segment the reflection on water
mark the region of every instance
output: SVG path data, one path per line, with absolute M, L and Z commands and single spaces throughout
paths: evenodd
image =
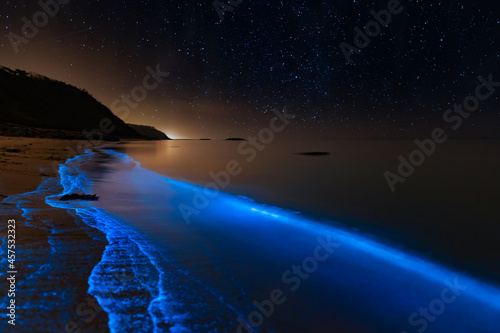
M 386 237 L 425 254 L 499 282 L 500 270 L 496 253 L 500 253 L 500 241 L 498 243 L 500 207 L 497 203 L 497 190 L 500 186 L 499 140 L 463 140 L 449 141 L 437 147 L 435 153 L 392 193 L 383 175 L 387 171 L 396 172 L 399 155 L 407 156 L 416 146 L 411 140 L 390 140 L 274 141 L 255 154 L 255 159 L 249 162 L 248 143 L 221 141 L 203 141 L 173 140 L 173 141 L 120 144 L 119 149 L 138 161 L 142 166 L 171 178 L 204 186 L 215 179 L 225 182 L 223 174 L 229 161 L 236 160 L 243 172 L 231 178 L 224 192 L 246 196 L 267 204 L 308 213 L 318 219 L 331 219 L 368 232 Z M 329 152 L 328 156 L 306 156 L 295 154 L 302 152 Z

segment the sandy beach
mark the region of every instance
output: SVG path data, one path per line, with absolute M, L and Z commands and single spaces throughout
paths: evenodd
M 88 287 L 88 278 L 93 268 L 100 260 L 107 241 L 103 234 L 87 225 L 67 211 L 51 207 L 45 203 L 45 196 L 59 194 L 61 189 L 57 180 L 57 172 L 53 165 L 63 163 L 70 155 L 71 147 L 75 147 L 78 141 L 32 138 L 0 137 L 0 202 L 0 219 L 5 222 L 12 219 L 16 221 L 16 297 L 18 307 L 16 313 L 16 326 L 6 325 L 5 332 L 35 331 L 40 332 L 79 332 L 78 328 L 85 332 L 105 331 L 107 319 L 106 313 L 100 310 L 93 297 L 87 294 Z M 1 237 L 6 241 L 7 223 L 2 223 Z M 8 290 L 6 280 L 2 279 L 2 290 Z M 2 254 L 6 252 L 7 244 L 2 244 Z M 85 321 L 92 317 L 91 324 Z M 43 327 L 38 326 L 43 322 Z
M 66 161 L 71 151 L 68 147 L 75 147 L 79 141 L 75 140 L 65 140 L 36 138 L 14 137 L 0 137 L 0 200 L 9 195 L 28 192 L 37 189 L 43 178 L 50 177 L 57 177 L 57 171 L 53 167 L 54 162 L 58 164 Z

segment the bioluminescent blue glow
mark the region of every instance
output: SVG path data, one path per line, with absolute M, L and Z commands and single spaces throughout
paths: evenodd
M 194 214 L 188 225 L 178 208 L 179 204 L 192 205 L 194 194 L 205 192 L 203 187 L 165 177 L 145 169 L 123 153 L 107 152 L 112 158 L 109 165 L 113 172 L 99 172 L 89 167 L 98 156 L 94 153 L 80 156 L 68 161 L 60 170 L 63 193 L 80 191 L 88 194 L 98 192 L 102 199 L 97 203 L 61 203 L 57 196 L 47 197 L 47 204 L 64 209 L 72 209 L 89 225 L 105 233 L 109 243 L 101 261 L 89 278 L 90 291 L 109 315 L 111 332 L 133 327 L 134 301 L 144 314 L 139 321 L 156 332 L 162 332 L 161 327 L 166 325 L 176 332 L 215 330 L 235 331 L 237 319 L 252 311 L 254 298 L 263 289 L 288 288 L 281 275 L 295 263 L 299 263 L 313 252 L 317 237 L 329 237 L 341 246 L 328 262 L 322 263 L 310 285 L 303 281 L 304 288 L 287 295 L 291 307 L 294 299 L 314 299 L 322 308 L 341 309 L 334 299 L 339 295 L 358 304 L 352 315 L 359 320 L 368 313 L 389 312 L 401 322 L 396 325 L 389 319 L 370 323 L 379 330 L 395 325 L 403 330 L 412 331 L 406 326 L 410 315 L 439 295 L 445 280 L 458 281 L 467 287 L 457 303 L 449 306 L 448 316 L 474 315 L 478 320 L 500 314 L 500 292 L 497 287 L 398 248 L 385 244 L 379 239 L 346 230 L 334 223 L 313 221 L 299 213 L 262 204 L 250 199 L 219 192 Z M 109 271 L 126 272 L 135 278 L 133 285 L 116 286 L 107 282 Z M 294 311 L 328 322 L 328 318 L 318 317 L 321 309 L 287 308 L 287 312 Z M 452 319 L 444 315 L 432 325 L 437 329 L 448 327 Z M 463 323 L 463 330 L 454 328 L 454 332 L 465 332 L 475 322 Z M 119 288 L 111 297 L 106 288 Z M 143 296 L 134 300 L 131 291 Z M 492 323 L 484 323 L 485 327 L 497 327 Z M 253 271 L 259 278 L 257 286 Z
M 262 205 L 255 203 L 250 204 L 233 196 L 221 193 L 217 203 L 225 208 L 221 209 L 226 214 L 230 213 L 233 215 L 254 213 L 272 217 L 275 222 L 288 224 L 297 227 L 313 231 L 319 234 L 333 234 L 337 241 L 343 244 L 347 244 L 359 250 L 380 258 L 390 263 L 403 269 L 411 271 L 427 279 L 437 282 L 441 282 L 451 276 L 458 276 L 465 281 L 474 291 L 474 296 L 486 303 L 500 309 L 500 290 L 495 286 L 490 285 L 471 278 L 419 257 L 385 245 L 381 243 L 360 235 L 314 221 L 301 218 L 294 214 L 281 209 Z M 183 183 L 184 187 L 190 188 L 194 191 L 201 191 L 203 188 L 187 183 Z M 172 183 L 179 184 L 179 182 L 164 178 L 165 181 Z M 258 217 L 254 221 L 259 222 Z M 266 223 L 272 222 L 266 219 Z M 234 212 L 227 212 L 232 209 Z

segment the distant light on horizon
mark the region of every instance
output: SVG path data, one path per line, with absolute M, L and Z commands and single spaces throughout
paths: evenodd
M 178 135 L 178 134 L 168 130 L 163 129 L 162 132 L 166 134 L 170 139 L 182 139 L 182 137 Z

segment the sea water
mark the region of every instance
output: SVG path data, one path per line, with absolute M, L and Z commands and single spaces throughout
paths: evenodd
M 498 326 L 494 319 L 500 314 L 500 292 L 495 283 L 403 246 L 398 232 L 373 233 L 388 227 L 378 224 L 356 224 L 356 228 L 332 219 L 338 206 L 329 203 L 339 189 L 327 190 L 335 181 L 348 197 L 364 185 L 354 181 L 351 188 L 341 179 L 356 173 L 370 185 L 371 176 L 364 173 L 363 163 L 352 171 L 353 162 L 360 162 L 359 143 L 349 143 L 350 147 L 336 147 L 354 156 L 349 166 L 341 153 L 315 157 L 291 154 L 309 147 L 296 146 L 282 150 L 268 150 L 268 156 L 254 165 L 240 163 L 246 169 L 223 192 L 207 191 L 204 186 L 214 178 L 209 173 L 224 170 L 224 160 L 237 160 L 237 143 L 223 143 L 209 150 L 204 142 L 172 142 L 159 144 L 135 143 L 122 146 L 121 151 L 99 150 L 68 161 L 60 170 L 64 193 L 81 192 L 98 194 L 101 199 L 97 203 L 65 206 L 55 196 L 46 198 L 48 204 L 65 209 L 73 209 L 82 220 L 105 233 L 109 243 L 100 262 L 89 277 L 90 293 L 95 296 L 109 316 L 109 329 L 113 332 L 454 332 L 498 332 Z M 386 156 L 371 163 L 380 167 L 391 159 Z M 366 214 L 366 197 L 359 196 L 360 208 Z M 204 193 L 209 200 L 195 201 L 198 193 Z M 286 195 L 279 196 L 281 186 L 288 186 Z M 404 149 L 406 144 L 398 143 L 393 150 Z M 338 215 L 353 218 L 346 209 Z M 186 205 L 193 208 L 190 214 L 182 209 Z M 448 201 L 458 200 L 458 196 L 451 196 Z M 367 154 L 375 153 L 364 146 Z M 296 205 L 292 198 L 302 203 Z

